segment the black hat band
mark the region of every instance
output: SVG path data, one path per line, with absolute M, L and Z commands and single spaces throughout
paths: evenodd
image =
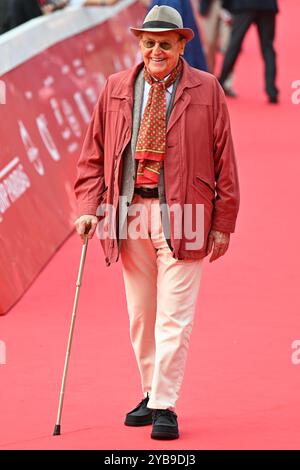
M 142 29 L 155 28 L 174 29 L 180 29 L 178 25 L 172 23 L 161 21 L 150 21 L 143 24 Z

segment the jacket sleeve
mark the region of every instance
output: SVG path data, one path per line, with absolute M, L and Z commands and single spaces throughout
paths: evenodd
M 82 149 L 77 165 L 77 178 L 74 185 L 74 189 L 78 205 L 78 215 L 96 215 L 97 209 L 99 205 L 102 201 L 102 197 L 105 191 L 104 174 L 104 162 L 105 106 L 108 84 L 107 82 L 101 94 L 94 110 L 92 118 L 87 130 Z
M 216 195 L 212 223 L 212 229 L 227 233 L 234 232 L 239 206 L 239 186 L 237 168 L 231 132 L 229 115 L 224 93 L 216 78 L 214 82 L 214 167 L 216 187 Z

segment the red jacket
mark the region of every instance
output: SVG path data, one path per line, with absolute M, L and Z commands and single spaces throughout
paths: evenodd
M 199 259 L 205 256 L 208 234 L 211 229 L 223 232 L 234 232 L 239 203 L 239 191 L 237 171 L 231 134 L 229 118 L 224 94 L 216 78 L 212 75 L 192 68 L 184 61 L 183 74 L 177 88 L 173 107 L 167 129 L 167 148 L 164 165 L 166 199 L 169 206 L 175 203 L 183 207 L 184 204 L 204 204 L 204 243 L 201 249 L 195 250 L 187 249 L 185 235 L 180 239 L 174 238 L 174 228 L 171 222 L 171 243 L 174 250 L 173 256 L 177 258 Z M 122 167 L 122 155 L 131 138 L 134 81 L 143 64 L 140 64 L 132 69 L 111 75 L 108 79 L 99 99 L 86 135 L 81 155 L 78 162 L 78 175 L 75 185 L 75 192 L 79 207 L 79 215 L 89 214 L 95 215 L 99 205 L 105 202 L 112 204 L 117 209 L 118 205 Z M 118 240 L 112 239 L 101 240 L 107 264 L 118 260 Z

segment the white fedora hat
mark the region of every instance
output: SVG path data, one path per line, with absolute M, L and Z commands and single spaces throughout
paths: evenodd
M 167 6 L 159 6 L 155 5 L 149 12 L 146 16 L 143 23 L 142 28 L 135 28 L 131 27 L 130 30 L 135 36 L 139 36 L 142 32 L 146 32 L 159 33 L 169 31 L 177 32 L 187 40 L 187 42 L 193 39 L 194 33 L 192 29 L 186 28 L 183 27 L 183 21 L 181 16 L 177 10 L 171 7 Z

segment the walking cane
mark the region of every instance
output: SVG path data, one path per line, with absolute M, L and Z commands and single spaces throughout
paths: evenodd
M 70 355 L 71 348 L 74 329 L 75 323 L 77 306 L 78 302 L 81 283 L 86 254 L 88 245 L 88 238 L 85 236 L 81 256 L 78 276 L 76 284 L 76 290 L 73 308 L 72 317 L 69 335 L 66 354 L 64 367 L 61 387 L 59 404 L 58 409 L 57 418 L 55 426 L 53 436 L 60 435 L 61 425 L 61 418 L 63 403 L 65 386 Z

